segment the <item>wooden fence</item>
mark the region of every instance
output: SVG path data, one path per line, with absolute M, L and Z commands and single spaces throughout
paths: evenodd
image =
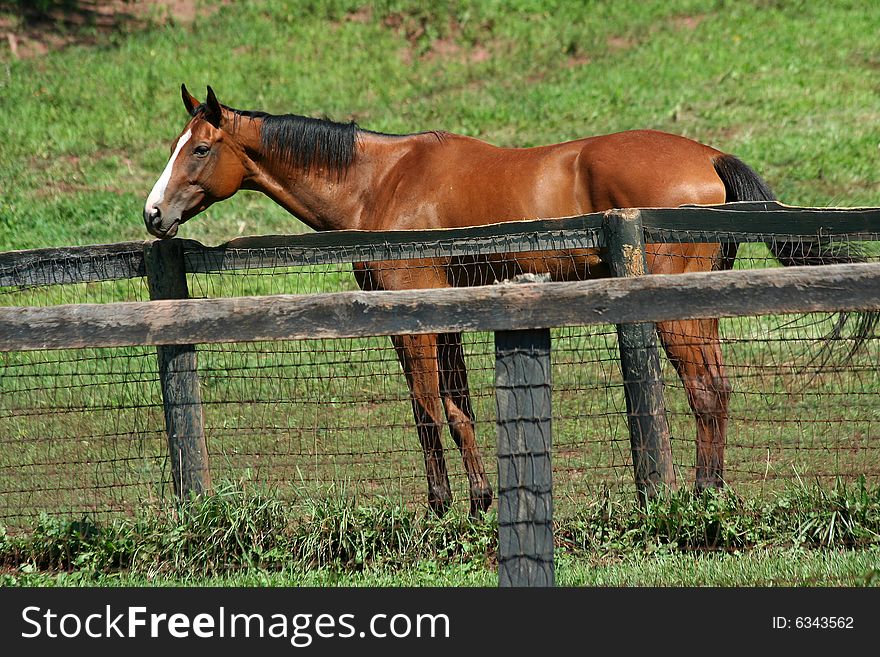
M 499 553 L 501 585 L 553 585 L 549 328 L 616 323 L 630 427 L 635 481 L 640 498 L 651 496 L 673 480 L 654 323 L 665 320 L 821 311 L 880 310 L 880 263 L 646 276 L 645 241 L 667 241 L 670 233 L 683 242 L 766 242 L 778 236 L 818 239 L 880 240 L 880 209 L 849 210 L 792 208 L 772 203 L 746 203 L 706 208 L 622 210 L 565 219 L 518 222 L 468 229 L 382 233 L 357 232 L 243 238 L 212 249 L 184 240 L 0 253 L 0 286 L 20 287 L 147 276 L 152 301 L 27 307 L 0 307 L 0 351 L 147 345 L 156 345 L 175 493 L 183 497 L 211 489 L 210 471 L 203 424 L 195 344 L 474 331 L 496 332 L 496 389 L 499 474 Z M 562 283 L 525 282 L 464 288 L 205 299 L 188 299 L 186 273 L 266 266 L 260 250 L 273 249 L 271 264 L 289 266 L 329 261 L 328 246 L 346 248 L 346 261 L 427 258 L 441 248 L 443 256 L 593 247 L 603 248 L 616 278 Z

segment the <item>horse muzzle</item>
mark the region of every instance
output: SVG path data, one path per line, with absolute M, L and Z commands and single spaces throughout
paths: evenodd
M 150 206 L 145 208 L 144 213 L 144 219 L 147 230 L 151 235 L 161 239 L 173 238 L 177 233 L 180 221 L 180 218 L 166 217 L 157 206 Z

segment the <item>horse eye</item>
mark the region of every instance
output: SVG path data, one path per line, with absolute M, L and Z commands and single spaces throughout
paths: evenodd
M 193 154 L 197 156 L 202 157 L 208 154 L 210 150 L 208 146 L 202 145 L 198 145 L 193 150 Z

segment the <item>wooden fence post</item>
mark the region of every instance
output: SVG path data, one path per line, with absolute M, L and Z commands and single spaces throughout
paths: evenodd
M 195 345 L 157 345 L 157 354 L 174 491 L 179 500 L 186 501 L 191 495 L 209 492 L 211 485 Z M 155 241 L 145 246 L 145 263 L 151 299 L 185 299 L 189 297 L 184 262 L 183 241 L 171 239 Z
M 498 463 L 499 586 L 554 586 L 551 447 L 551 400 L 550 329 L 499 331 L 495 332 Z
M 674 488 L 675 481 L 670 442 L 670 431 L 666 416 L 656 332 L 653 323 L 617 324 L 618 341 L 631 444 L 635 481 L 639 500 L 643 503 L 659 494 L 665 488 Z M 641 276 L 647 273 L 644 234 L 639 209 L 608 211 L 603 219 L 609 263 L 614 276 L 623 277 Z

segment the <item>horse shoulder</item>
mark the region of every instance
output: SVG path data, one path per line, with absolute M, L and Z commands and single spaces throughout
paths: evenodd
M 446 222 L 451 199 L 462 193 L 462 181 L 466 180 L 468 163 L 474 160 L 473 147 L 481 142 L 449 133 L 422 133 L 407 137 L 405 143 L 399 144 L 383 173 L 375 181 L 371 203 L 368 209 L 369 217 L 367 223 L 371 229 L 384 230 L 437 228 L 449 226 Z

